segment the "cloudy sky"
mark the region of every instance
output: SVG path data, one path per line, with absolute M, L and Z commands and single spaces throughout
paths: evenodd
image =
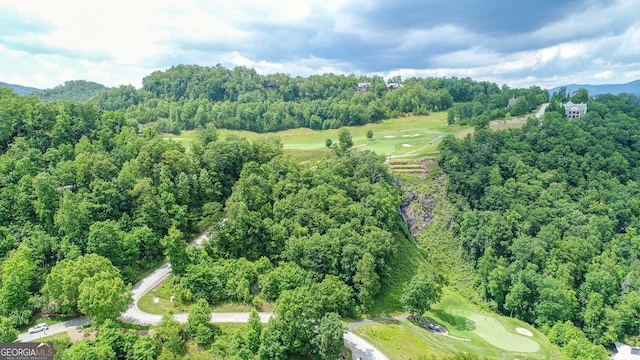
M 222 65 L 229 67 L 240 65 L 252 67 L 262 74 L 278 72 L 304 76 L 327 72 L 395 76 L 445 76 L 470 77 L 518 87 L 536 85 L 546 88 L 573 83 L 624 83 L 640 78 L 640 0 L 266 0 L 164 0 L 142 1 L 132 0 L 82 1 L 0 0 L 0 81 L 42 88 L 53 87 L 67 80 L 81 79 L 94 81 L 110 86 L 129 84 L 139 87 L 144 76 L 177 64 Z

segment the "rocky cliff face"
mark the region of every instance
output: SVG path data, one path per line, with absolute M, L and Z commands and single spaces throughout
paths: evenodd
M 413 238 L 415 239 L 416 234 L 424 230 L 427 224 L 435 218 L 434 211 L 437 205 L 437 202 L 434 196 L 430 194 L 420 194 L 414 191 L 407 191 L 404 196 L 399 210 Z
M 442 174 L 435 174 L 435 178 L 426 179 L 433 166 L 437 166 L 433 160 L 421 160 L 417 161 L 394 161 L 389 164 L 393 172 L 409 174 L 416 177 L 418 183 L 408 184 L 401 184 L 402 188 L 406 191 L 399 207 L 399 212 L 403 218 L 414 240 L 417 234 L 424 230 L 427 225 L 437 220 L 437 216 L 435 210 L 438 206 L 438 194 L 434 192 L 433 186 L 423 186 L 429 184 L 443 183 L 444 179 Z

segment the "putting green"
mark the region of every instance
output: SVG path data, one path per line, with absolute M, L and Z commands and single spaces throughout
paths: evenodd
M 518 333 L 513 330 L 505 328 L 497 319 L 479 314 L 474 314 L 466 317 L 473 322 L 474 329 L 472 332 L 476 334 L 491 345 L 508 351 L 519 352 L 536 352 L 540 350 L 540 346 L 538 342 L 524 335 Z

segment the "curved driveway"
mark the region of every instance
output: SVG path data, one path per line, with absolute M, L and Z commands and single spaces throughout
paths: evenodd
M 548 108 L 549 103 L 543 103 L 545 104 L 541 104 L 541 107 L 537 112 L 535 116 L 537 117 L 535 118 L 541 118 L 545 113 L 547 106 Z
M 125 322 L 142 325 L 156 325 L 160 320 L 162 315 L 151 314 L 144 312 L 138 308 L 137 303 L 142 296 L 165 280 L 170 275 L 171 269 L 170 264 L 164 263 L 157 269 L 132 287 L 132 296 L 133 302 L 123 314 L 118 318 Z M 361 337 L 347 330 L 344 335 L 344 344 L 352 351 L 353 359 L 372 360 L 388 360 L 387 357 Z M 85 317 L 80 317 L 65 322 L 52 325 L 47 331 L 34 334 L 23 333 L 19 335 L 18 341 L 22 342 L 35 341 L 42 337 L 64 332 L 79 327 L 88 325 L 90 321 Z M 244 323 L 248 322 L 249 312 L 241 313 L 212 313 L 211 322 L 223 323 L 227 322 Z M 208 239 L 208 232 L 203 232 L 190 243 L 191 246 L 200 246 L 203 240 Z M 187 323 L 187 313 L 174 314 L 174 319 L 182 323 Z M 272 313 L 259 313 L 262 322 L 267 323 L 271 317 Z

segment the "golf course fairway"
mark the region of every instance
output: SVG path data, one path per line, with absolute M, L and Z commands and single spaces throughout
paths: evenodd
M 518 352 L 536 352 L 540 349 L 540 345 L 535 341 L 529 337 L 518 333 L 513 329 L 508 329 L 504 327 L 502 323 L 495 318 L 478 314 L 473 314 L 466 317 L 470 320 L 474 322 L 475 328 L 473 332 L 490 344 L 495 347 L 509 351 Z

